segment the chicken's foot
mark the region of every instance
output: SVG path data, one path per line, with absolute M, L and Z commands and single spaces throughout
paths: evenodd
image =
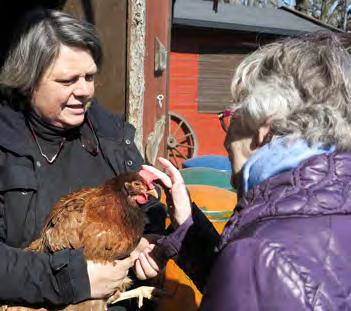
M 138 307 L 141 308 L 143 304 L 143 298 L 151 299 L 156 288 L 155 287 L 147 286 L 142 286 L 135 289 L 129 290 L 130 291 L 121 292 L 118 298 L 112 301 L 108 300 L 107 304 L 114 304 L 120 301 L 132 298 L 138 298 Z

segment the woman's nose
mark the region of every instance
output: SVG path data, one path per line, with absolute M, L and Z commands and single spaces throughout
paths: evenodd
M 80 78 L 77 82 L 77 83 L 73 92 L 75 96 L 81 97 L 90 96 L 93 90 L 93 85 L 91 81 L 87 81 L 83 78 Z

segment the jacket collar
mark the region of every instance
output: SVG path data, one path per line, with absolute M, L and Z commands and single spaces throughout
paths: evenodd
M 28 142 L 29 137 L 29 133 L 26 127 L 24 114 L 21 111 L 15 110 L 4 102 L 0 103 L 0 146 L 21 156 L 28 156 L 32 155 L 30 144 Z
M 297 167 L 303 161 L 316 155 L 323 154 L 329 154 L 335 151 L 335 146 L 325 146 L 319 143 L 309 144 L 305 139 L 295 139 L 288 136 L 274 138 L 268 143 L 258 149 L 246 162 L 243 168 L 242 178 L 245 192 L 261 183 L 268 178 Z
M 245 194 L 238 203 L 236 210 L 223 231 L 221 247 L 244 229 L 253 224 L 270 219 L 300 217 L 307 217 L 340 214 L 351 214 L 351 206 L 350 202 L 351 198 L 347 197 L 348 189 L 351 179 L 351 153 L 342 153 L 336 152 L 334 153 L 314 156 L 304 161 L 296 168 L 268 179 L 252 189 Z
M 96 131 L 97 135 L 101 138 L 105 138 L 109 140 L 113 140 L 114 142 L 121 143 L 122 141 L 127 139 L 134 142 L 135 130 L 134 126 L 124 121 L 122 117 L 116 114 L 112 113 L 108 111 L 98 103 L 94 100 L 88 112 L 88 115 L 92 122 Z

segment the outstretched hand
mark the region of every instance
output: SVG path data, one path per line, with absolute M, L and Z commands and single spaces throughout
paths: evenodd
M 169 210 L 170 217 L 172 222 L 172 226 L 175 228 L 183 224 L 191 215 L 191 205 L 188 193 L 182 177 L 179 171 L 173 166 L 171 162 L 161 157 L 158 160 L 165 169 L 165 173 L 151 166 L 145 165 L 142 166 L 142 170 L 150 173 L 158 178 L 158 182 L 163 186 L 167 197 L 167 203 Z M 144 242 L 140 244 L 144 247 L 139 247 L 140 252 L 137 260 L 135 261 L 134 268 L 135 273 L 138 278 L 143 280 L 156 277 L 165 266 L 167 260 L 162 255 L 157 245 L 155 245 L 156 241 L 149 240 L 149 245 L 147 245 L 144 238 Z M 148 174 L 141 174 L 142 177 Z
M 169 197 L 168 204 L 169 212 L 173 227 L 177 227 L 185 222 L 191 214 L 191 205 L 188 193 L 182 177 L 180 173 L 172 164 L 172 163 L 164 158 L 160 157 L 158 160 L 165 169 L 166 173 L 164 173 L 157 169 L 151 166 L 145 165 L 142 166 L 143 169 L 157 176 L 162 183 L 166 193 Z

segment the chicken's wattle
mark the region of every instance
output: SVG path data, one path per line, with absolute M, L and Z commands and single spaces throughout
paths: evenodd
M 136 202 L 139 204 L 145 204 L 148 200 L 148 195 L 146 194 L 140 194 L 136 196 Z

